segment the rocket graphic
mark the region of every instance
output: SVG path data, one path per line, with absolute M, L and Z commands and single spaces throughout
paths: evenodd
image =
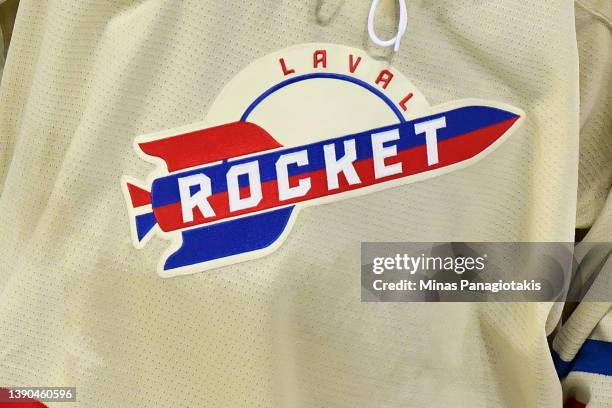
M 162 159 L 165 164 L 164 172 L 147 185 L 127 176 L 121 180 L 128 207 L 134 245 L 139 249 L 157 231 L 162 237 L 173 240 L 173 245 L 160 262 L 159 273 L 163 276 L 172 276 L 187 268 L 195 268 L 200 271 L 259 257 L 273 252 L 287 235 L 300 208 L 367 194 L 440 175 L 466 166 L 480 159 L 500 145 L 526 116 L 520 110 L 506 105 L 478 100 L 463 100 L 439 106 L 424 117 L 298 146 L 284 147 L 264 129 L 254 123 L 239 121 L 218 126 L 173 134 L 154 140 L 136 141 L 135 147 L 141 156 Z

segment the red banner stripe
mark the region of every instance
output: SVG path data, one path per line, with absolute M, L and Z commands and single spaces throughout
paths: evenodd
M 139 143 L 140 150 L 149 155 L 162 158 L 166 162 L 169 173 L 187 168 L 215 162 L 244 155 L 282 147 L 271 135 L 258 125 L 248 122 L 234 122 L 223 125 L 191 132 L 148 142 Z
M 571 398 L 565 402 L 564 407 L 565 408 L 585 408 L 588 406 L 587 405 L 581 402 L 580 402 L 573 398 Z

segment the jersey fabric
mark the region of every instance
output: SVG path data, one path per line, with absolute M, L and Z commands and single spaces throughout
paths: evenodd
M 597 243 L 610 242 L 612 235 L 612 195 L 610 189 L 612 179 L 612 2 L 598 0 L 576 2 L 576 25 L 579 50 L 580 72 L 581 117 L 579 181 L 577 215 L 577 227 L 590 229 L 583 241 L 577 248 L 578 260 L 581 266 L 577 279 L 584 282 L 595 279 L 591 289 L 597 300 L 608 299 L 612 288 L 612 264 L 609 251 L 609 244 L 602 246 Z M 586 300 L 579 305 L 555 336 L 552 347 L 558 371 L 563 384 L 564 398 L 569 408 L 595 407 L 612 407 L 612 304 L 592 301 L 587 294 Z M 588 257 L 592 258 L 587 262 L 583 261 Z
M 0 385 L 76 385 L 78 406 L 243 407 L 561 407 L 564 397 L 545 335 L 557 327 L 560 307 L 547 303 L 360 303 L 359 244 L 366 241 L 573 241 L 577 210 L 580 226 L 604 225 L 606 176 L 578 178 L 579 168 L 605 168 L 578 155 L 597 155 L 607 125 L 591 125 L 586 148 L 579 144 L 580 126 L 591 122 L 586 115 L 601 115 L 609 125 L 609 113 L 598 108 L 604 96 L 592 88 L 593 109 L 580 116 L 579 64 L 573 1 L 508 0 L 492 3 L 467 0 L 408 1 L 409 27 L 398 54 L 369 43 L 366 28 L 369 3 L 357 0 L 283 1 L 117 1 L 21 0 L 0 91 Z M 359 48 L 401 70 L 434 105 L 451 100 L 474 97 L 503 101 L 526 111 L 525 123 L 496 152 L 471 167 L 429 180 L 302 211 L 284 245 L 266 257 L 182 277 L 161 280 L 154 267 L 166 243 L 155 239 L 139 252 L 132 247 L 119 180 L 126 173 L 143 179 L 152 169 L 132 154 L 133 137 L 200 121 L 225 84 L 253 60 L 288 46 L 311 42 L 337 43 Z M 382 2 L 376 17 L 377 31 L 382 38 L 393 36 L 397 27 L 395 1 Z M 601 60 L 590 75 L 604 81 L 609 64 Z M 598 43 L 609 44 L 604 25 L 593 34 Z M 599 398 L 588 407 L 606 407 L 609 399 Z M 562 359 L 571 360 L 575 354 L 559 350 Z M 590 198 L 577 201 L 576 191 L 584 191 Z M 581 11 L 583 24 L 594 15 Z M 605 228 L 598 239 L 610 239 Z

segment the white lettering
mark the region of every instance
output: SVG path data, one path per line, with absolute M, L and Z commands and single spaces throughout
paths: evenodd
M 339 183 L 338 176 L 340 172 L 343 172 L 349 184 L 353 185 L 361 182 L 352 164 L 356 159 L 355 139 L 351 139 L 344 141 L 344 146 L 345 154 L 341 159 L 337 159 L 336 156 L 335 144 L 324 145 L 324 151 L 328 189 L 331 190 L 339 188 Z
M 197 207 L 205 218 L 215 216 L 215 213 L 208 202 L 207 197 L 211 196 L 211 181 L 209 177 L 203 174 L 196 174 L 190 176 L 179 178 L 178 181 L 181 205 L 183 222 L 192 222 L 194 218 L 193 213 L 193 209 Z M 194 187 L 199 186 L 199 191 L 192 195 L 191 192 L 191 187 Z
M 299 166 L 303 166 L 308 164 L 307 150 L 300 151 L 280 156 L 276 163 L 276 169 L 278 185 L 279 200 L 286 200 L 306 195 L 311 187 L 311 183 L 310 178 L 299 179 L 298 186 L 292 187 L 289 186 L 288 165 L 291 164 L 296 164 Z
M 262 193 L 258 161 L 251 162 L 239 164 L 231 167 L 226 176 L 228 190 L 230 211 L 233 212 L 257 206 L 262 199 Z M 240 195 L 239 176 L 247 174 L 250 193 L 249 197 L 241 198 Z
M 371 138 L 372 142 L 373 157 L 375 177 L 377 179 L 401 173 L 402 171 L 402 163 L 397 163 L 390 165 L 385 165 L 385 159 L 397 155 L 397 146 L 395 145 L 384 147 L 384 143 L 400 139 L 399 129 L 393 129 L 386 131 L 372 134 Z
M 432 120 L 416 124 L 414 127 L 416 135 L 425 133 L 427 153 L 428 165 L 433 165 L 439 162 L 438 156 L 437 137 L 437 130 L 441 129 L 446 127 L 446 117 L 440 117 Z

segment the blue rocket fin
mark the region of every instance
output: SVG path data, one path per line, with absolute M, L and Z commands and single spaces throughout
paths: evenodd
M 146 213 L 139 215 L 135 216 L 135 222 L 137 237 L 139 242 L 142 242 L 149 232 L 154 228 L 157 223 L 156 219 L 152 211 L 148 213 Z
M 270 246 L 280 237 L 287 226 L 294 207 L 292 206 L 277 210 L 236 219 L 198 228 L 182 231 L 183 242 L 180 248 L 166 259 L 163 269 L 168 270 L 205 262 L 263 249 Z

